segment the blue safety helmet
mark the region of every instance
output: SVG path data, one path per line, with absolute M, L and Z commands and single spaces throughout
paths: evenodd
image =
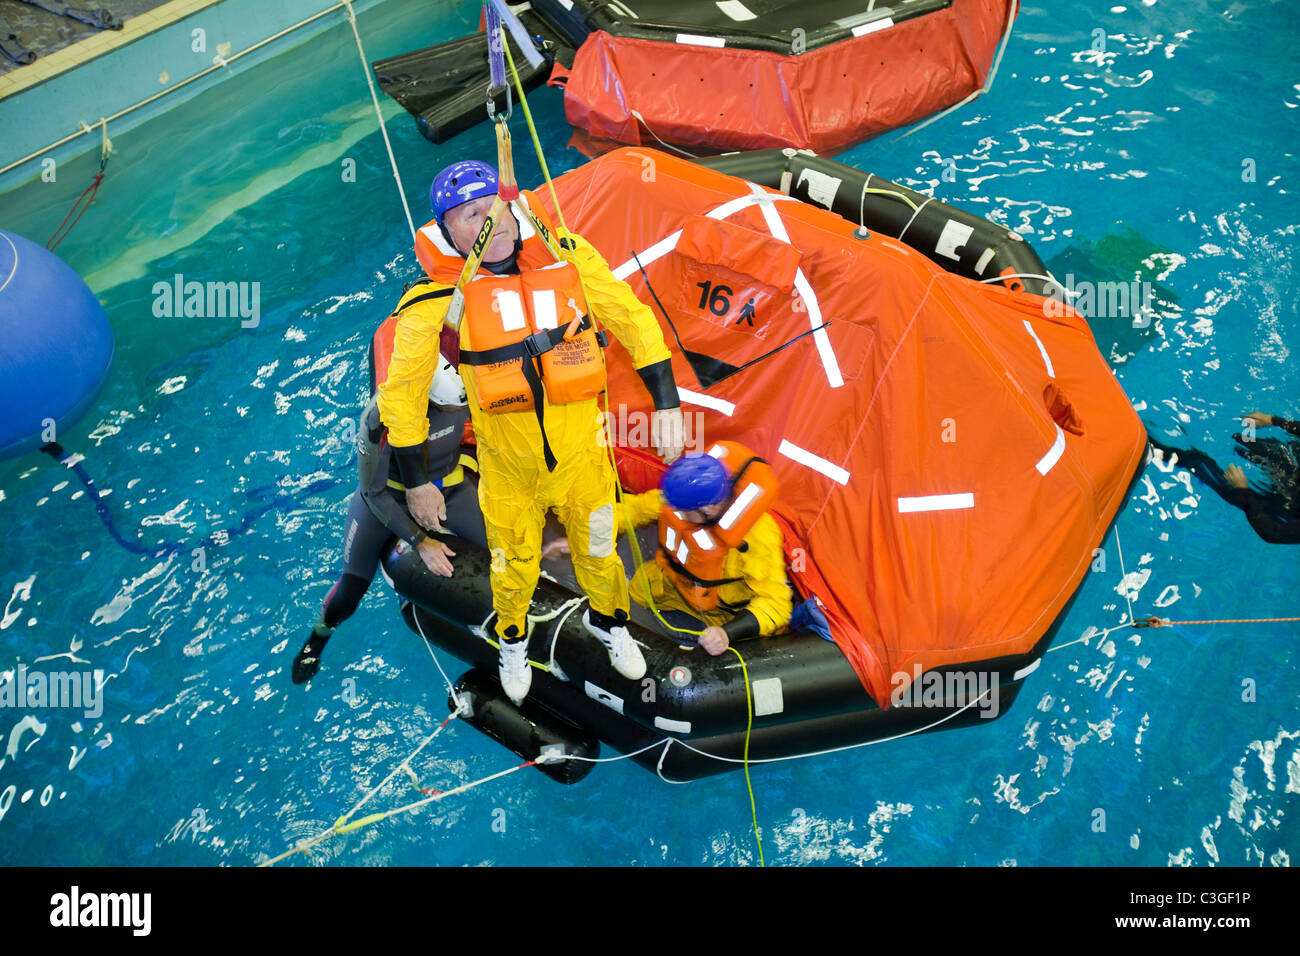
M 683 457 L 671 465 L 663 477 L 660 487 L 668 503 L 674 508 L 681 511 L 691 511 L 723 502 L 731 492 L 731 479 L 724 465 L 711 455 L 695 453 Z
M 467 160 L 454 163 L 446 167 L 435 176 L 430 188 L 430 203 L 437 220 L 441 224 L 447 211 L 475 199 L 496 194 L 498 190 L 498 175 L 495 168 L 481 161 Z

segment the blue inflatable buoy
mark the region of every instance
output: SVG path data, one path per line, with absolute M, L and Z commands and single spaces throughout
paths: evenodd
M 58 440 L 85 412 L 105 382 L 114 351 L 112 330 L 99 300 L 76 272 L 52 252 L 12 232 L 0 228 L 0 460 L 38 449 L 50 440 Z

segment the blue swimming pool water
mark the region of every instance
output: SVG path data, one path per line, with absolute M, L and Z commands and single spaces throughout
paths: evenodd
M 405 629 L 381 580 L 332 642 L 310 691 L 291 685 L 287 667 L 333 579 L 352 466 L 345 428 L 365 399 L 365 344 L 416 265 L 350 35 L 341 25 L 120 138 L 99 201 L 60 250 L 103 299 L 119 341 L 108 387 L 66 446 L 83 454 L 126 535 L 186 546 L 161 559 L 131 555 L 108 536 L 73 476 L 36 455 L 0 468 L 0 672 L 22 663 L 102 668 L 109 676 L 102 717 L 0 710 L 0 860 L 36 864 L 252 864 L 326 828 L 423 741 L 446 715 L 444 687 L 424 647 Z M 1192 620 L 1299 615 L 1300 550 L 1262 543 L 1238 513 L 1183 473 L 1147 468 L 1049 653 L 1008 716 L 983 726 L 754 769 L 752 781 L 769 864 L 1287 864 L 1300 848 L 1300 671 L 1294 623 L 1193 625 L 1077 639 L 1127 620 L 1120 547 L 1134 613 Z M 1290 349 L 1297 335 L 1295 126 L 1300 89 L 1293 4 L 1124 3 L 1030 5 L 1021 13 L 991 94 L 908 138 L 890 134 L 840 157 L 1020 229 L 1061 279 L 1154 282 L 1157 317 L 1149 331 L 1099 319 L 1096 336 L 1143 418 L 1175 444 L 1196 444 L 1228 461 L 1235 415 L 1257 409 L 1300 418 L 1300 383 Z M 758 861 L 740 774 L 671 788 L 624 761 L 600 767 L 580 786 L 563 789 L 530 770 L 322 845 L 301 864 L 748 864 Z M 156 318 L 152 285 L 179 273 L 191 279 L 260 282 L 261 320 Z M 510 767 L 513 759 L 470 728 L 454 724 L 411 763 L 423 786 L 445 789 Z M 423 217 L 429 175 L 456 156 L 492 157 L 486 126 L 434 148 L 387 102 L 390 133 L 414 214 Z M 1 198 L 5 226 L 43 241 L 94 171 L 89 158 Z M 383 8 L 360 18 L 374 59 L 473 29 L 478 13 L 468 2 L 424 20 Z M 554 171 L 575 167 L 558 90 L 531 96 Z M 366 809 L 393 807 L 417 797 L 404 773 Z M 521 182 L 540 178 L 521 125 L 515 136 Z M 201 565 L 188 549 L 215 535 Z M 356 160 L 356 182 L 344 182 L 344 159 Z

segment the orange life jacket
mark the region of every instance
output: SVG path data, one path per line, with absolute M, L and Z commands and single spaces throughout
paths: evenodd
M 707 453 L 722 462 L 731 476 L 732 490 L 725 508 L 718 518 L 701 526 L 687 521 L 679 511 L 666 505 L 661 512 L 659 523 L 659 549 L 655 559 L 686 600 L 699 611 L 712 611 L 718 606 L 718 590 L 723 585 L 743 579 L 722 577 L 729 550 L 742 546 L 745 537 L 774 501 L 778 491 L 776 476 L 769 464 L 738 442 L 724 441 L 713 444 Z
M 557 262 L 519 274 L 475 278 L 467 285 L 465 316 L 462 320 L 460 362 L 472 371 L 479 407 L 486 412 L 513 412 L 535 410 L 544 391 L 549 404 L 563 405 L 595 398 L 605 387 L 605 369 L 596 332 L 591 323 L 576 266 L 566 262 Z M 562 338 L 574 319 L 581 320 L 572 339 Z
M 473 378 L 480 409 L 486 412 L 540 411 L 542 393 L 550 404 L 568 404 L 596 397 L 605 386 L 604 362 L 600 352 L 605 336 L 594 329 L 576 267 L 566 261 L 557 262 L 538 233 L 539 228 L 551 236 L 554 228 L 528 191 L 519 194 L 537 222 L 525 217 L 519 223 L 522 247 L 517 257 L 519 275 L 496 275 L 482 268 L 467 284 L 465 314 L 460 325 L 460 363 Z M 454 286 L 466 260 L 448 245 L 436 220 L 420 228 L 415 253 L 432 279 Z M 563 338 L 575 315 L 584 317 L 571 339 Z

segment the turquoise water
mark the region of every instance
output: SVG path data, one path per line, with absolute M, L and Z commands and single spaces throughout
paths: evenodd
M 160 559 L 130 555 L 107 535 L 72 475 L 37 455 L 0 466 L 0 671 L 27 665 L 103 668 L 108 677 L 103 716 L 0 712 L 0 855 L 6 864 L 246 864 L 260 861 L 326 828 L 417 747 L 446 715 L 444 686 L 426 651 L 396 616 L 396 601 L 380 580 L 327 648 L 323 672 L 307 692 L 289 683 L 288 666 L 333 579 L 353 465 L 345 428 L 365 401 L 365 343 L 417 266 L 349 31 L 343 24 L 122 137 L 98 202 L 59 250 L 105 301 L 119 344 L 103 395 L 64 445 L 82 454 L 126 534 L 188 546 Z M 1146 470 L 1105 545 L 1105 569 L 1090 574 L 1055 643 L 1009 715 L 983 726 L 754 769 L 753 784 L 769 864 L 1285 864 L 1300 851 L 1300 672 L 1294 624 L 1194 625 L 1078 639 L 1127 620 L 1126 590 L 1136 613 L 1194 620 L 1295 615 L 1300 550 L 1262 543 L 1236 511 L 1180 471 Z M 1294 6 L 1262 3 L 1027 6 L 1018 21 L 992 94 L 909 137 L 885 136 L 839 158 L 977 211 L 1024 233 L 1059 278 L 1154 283 L 1157 317 L 1149 331 L 1099 319 L 1097 338 L 1142 417 L 1174 445 L 1197 444 L 1227 462 L 1237 414 L 1256 409 L 1300 418 L 1300 384 L 1290 350 L 1297 328 L 1295 123 L 1300 91 Z M 749 864 L 758 861 L 742 775 L 669 788 L 626 761 L 600 767 L 578 787 L 563 788 L 528 770 L 319 846 L 302 864 Z M 154 317 L 152 285 L 180 273 L 189 279 L 260 282 L 261 322 Z M 435 148 L 387 101 L 390 133 L 414 215 L 423 220 L 429 176 L 452 158 L 493 156 L 485 125 Z M 423 786 L 445 789 L 509 768 L 514 759 L 470 728 L 453 724 L 411 763 Z M 57 184 L 32 184 L 0 198 L 4 225 L 43 242 L 94 170 L 90 159 L 61 167 Z M 453 15 L 372 11 L 359 20 L 372 59 L 473 29 L 476 7 Z M 530 97 L 554 171 L 575 167 L 558 90 Z M 540 179 L 522 125 L 514 127 L 520 180 Z M 403 773 L 366 811 L 418 799 Z M 195 557 L 187 548 L 247 521 L 247 529 Z

